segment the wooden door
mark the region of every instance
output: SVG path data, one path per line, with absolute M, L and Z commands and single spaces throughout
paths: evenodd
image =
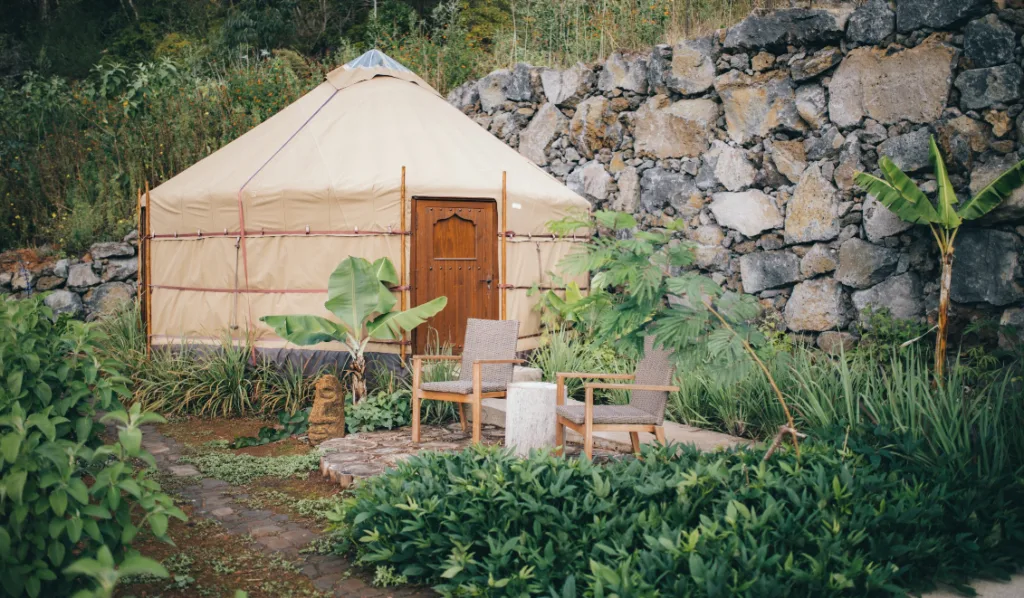
M 441 343 L 450 342 L 456 353 L 461 353 L 467 318 L 499 319 L 499 282 L 497 216 L 496 203 L 492 200 L 463 200 L 414 197 L 412 225 L 412 305 L 419 305 L 440 296 L 447 296 L 448 302 L 443 310 L 413 332 L 414 354 L 423 353 L 435 330 Z

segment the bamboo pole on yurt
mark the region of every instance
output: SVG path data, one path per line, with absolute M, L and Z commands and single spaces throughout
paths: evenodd
M 151 356 L 152 348 L 152 302 L 151 298 L 152 292 L 152 250 L 151 207 L 151 200 L 149 183 L 146 180 L 145 185 L 146 206 L 145 204 L 145 226 L 146 232 L 144 244 L 145 273 L 144 278 L 146 305 L 145 312 L 146 318 L 145 322 L 146 350 L 147 358 Z
M 501 286 L 502 290 L 501 299 L 501 320 L 507 319 L 508 288 L 507 271 L 507 238 L 508 234 L 507 217 L 507 172 L 503 170 L 502 177 L 502 216 L 501 259 Z
M 406 237 L 407 233 L 406 228 L 406 168 L 403 164 L 401 172 L 400 201 L 400 244 L 401 248 L 400 253 L 400 301 L 401 311 L 404 312 L 407 307 L 407 277 L 406 270 L 407 266 L 406 259 Z M 403 367 L 405 365 L 406 351 L 406 332 L 403 331 L 400 338 L 400 358 Z
M 143 219 L 142 196 L 142 188 L 137 188 L 137 220 L 136 224 L 138 253 L 137 286 L 137 296 L 139 307 L 141 321 L 146 322 L 146 308 L 145 269 L 145 258 L 146 254 L 144 245 L 144 241 L 146 232 L 144 226 Z

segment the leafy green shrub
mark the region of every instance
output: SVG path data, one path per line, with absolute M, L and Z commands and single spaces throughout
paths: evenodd
M 858 432 L 843 442 L 805 442 L 800 460 L 789 451 L 763 463 L 763 448 L 706 454 L 689 447 L 644 448 L 643 460 L 625 459 L 604 466 L 537 453 L 523 460 L 495 448 L 475 447 L 456 454 L 423 453 L 360 485 L 344 509 L 330 515 L 343 539 L 336 550 L 355 549 L 364 564 L 393 566 L 411 580 L 432 583 L 445 595 L 510 595 L 531 594 L 649 596 L 833 596 L 902 595 L 904 590 L 929 588 L 935 580 L 960 584 L 970 575 L 1007 575 L 1024 556 L 1024 487 L 1010 474 L 983 476 L 907 465 L 899 455 L 874 449 L 879 439 L 861 444 Z M 911 442 L 890 438 L 888 444 L 913 448 Z
M 369 396 L 357 404 L 351 404 L 351 394 L 346 399 L 346 407 L 345 420 L 346 428 L 349 433 L 368 432 L 380 429 L 390 430 L 399 427 L 411 425 L 411 392 L 403 387 L 389 392 L 378 392 Z
M 303 410 L 293 415 L 283 411 L 278 413 L 277 418 L 280 426 L 264 426 L 259 429 L 257 436 L 253 437 L 242 436 L 238 437 L 227 446 L 231 448 L 238 448 L 259 446 L 286 439 L 294 435 L 304 434 L 308 429 L 308 422 L 309 410 Z
M 141 425 L 162 419 L 155 414 L 141 413 L 137 405 L 125 414 L 117 397 L 129 395 L 125 383 L 112 362 L 98 358 L 94 346 L 97 337 L 89 325 L 62 318 L 54 321 L 52 312 L 36 300 L 0 302 L 0 530 L 0 595 L 65 596 L 87 581 L 72 576 L 100 571 L 88 563 L 95 561 L 108 570 L 118 561 L 123 569 L 133 569 L 146 563 L 133 558 L 129 547 L 141 528 L 148 527 L 156 537 L 167 542 L 168 518 L 186 518 L 149 475 L 150 469 L 135 470 L 136 459 L 153 467 L 153 457 L 142 449 Z M 100 411 L 108 411 L 100 421 L 118 424 L 117 441 L 107 444 L 94 420 Z

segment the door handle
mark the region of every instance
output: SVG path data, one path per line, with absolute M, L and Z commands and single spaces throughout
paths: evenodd
M 486 279 L 481 279 L 480 282 L 486 282 L 488 287 L 488 290 L 491 290 L 491 285 L 493 280 L 493 276 L 489 272 Z

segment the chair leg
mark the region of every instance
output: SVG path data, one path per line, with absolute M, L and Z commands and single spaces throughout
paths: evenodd
M 665 446 L 666 440 L 664 428 L 663 426 L 656 426 L 654 430 L 655 436 L 658 442 Z
M 464 434 L 467 430 L 467 426 L 465 412 L 465 403 L 458 403 L 458 408 L 461 430 Z
M 418 389 L 414 387 L 412 394 L 412 440 L 415 444 L 420 442 L 420 404 L 421 400 L 419 394 Z
M 585 432 L 584 439 L 584 452 L 589 460 L 593 460 L 593 446 L 594 442 L 593 433 L 592 429 L 588 428 Z
M 564 448 L 565 428 L 556 418 L 555 437 L 555 453 L 559 455 L 564 455 Z
M 634 454 L 640 454 L 640 445 L 639 436 L 638 432 L 629 432 L 632 448 Z
M 473 396 L 472 411 L 472 442 L 475 444 L 481 442 L 482 416 L 482 406 L 481 397 L 478 395 Z

